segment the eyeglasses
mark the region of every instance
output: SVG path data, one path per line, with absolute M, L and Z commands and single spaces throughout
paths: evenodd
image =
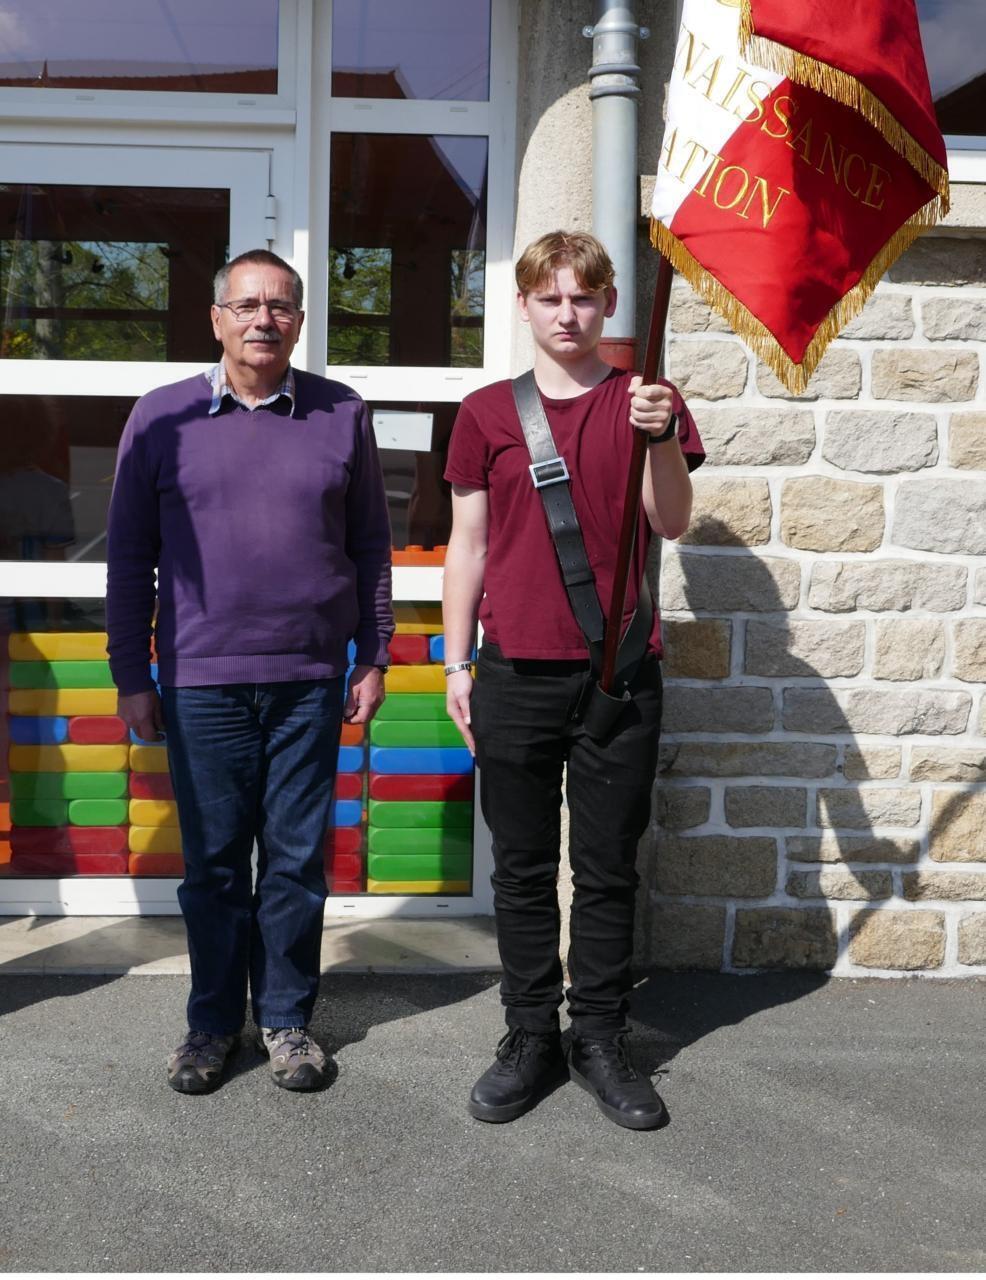
M 293 321 L 301 310 L 291 302 L 280 300 L 274 300 L 262 302 L 252 299 L 243 299 L 216 305 L 221 309 L 229 309 L 238 322 L 252 322 L 259 314 L 265 306 L 276 323 L 287 323 Z

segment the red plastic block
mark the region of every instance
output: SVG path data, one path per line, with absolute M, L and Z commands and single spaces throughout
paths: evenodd
M 327 832 L 323 846 L 324 854 L 331 855 L 359 852 L 362 846 L 363 833 L 361 827 L 349 827 L 345 828 L 333 828 Z
M 429 643 L 429 637 L 422 635 L 394 635 L 389 644 L 390 661 L 394 664 L 421 664 L 430 662 Z
M 81 744 L 116 744 L 128 740 L 128 730 L 123 720 L 116 716 L 78 716 L 69 718 L 68 729 L 69 742 Z
M 357 880 L 361 877 L 363 870 L 363 857 L 361 853 L 337 853 L 325 856 L 325 867 L 326 873 L 341 879 Z
M 157 875 L 182 878 L 184 875 L 184 866 L 182 854 L 146 853 L 130 853 L 129 858 L 129 872 L 130 876 Z
M 131 773 L 129 781 L 129 794 L 132 799 L 149 799 L 174 800 L 174 795 L 169 774 Z
M 397 801 L 469 801 L 473 799 L 473 774 L 382 774 L 370 772 L 369 794 L 371 799 Z
M 65 853 L 51 856 L 40 854 L 15 854 L 10 865 L 10 873 L 14 875 L 46 876 L 103 875 L 128 875 L 128 858 L 122 854 L 76 853 Z
M 340 746 L 355 746 L 362 745 L 365 739 L 365 724 L 353 724 L 343 723 L 341 733 L 340 742 Z
M 82 827 L 74 826 L 52 827 L 13 828 L 11 832 L 11 852 L 15 860 L 20 856 L 35 856 L 72 855 L 89 856 L 104 855 L 123 856 L 124 866 L 122 874 L 126 874 L 126 856 L 128 852 L 128 825 L 103 827 Z
M 333 877 L 327 877 L 327 887 L 330 894 L 341 896 L 350 896 L 360 894 L 364 891 L 361 881 L 340 880 Z
M 344 800 L 361 799 L 363 794 L 363 786 L 364 778 L 362 774 L 339 774 L 336 779 L 335 792 L 335 799 Z

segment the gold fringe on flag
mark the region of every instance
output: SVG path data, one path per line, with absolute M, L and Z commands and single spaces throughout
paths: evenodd
M 753 29 L 752 0 L 741 0 L 739 43 L 741 54 L 751 62 L 819 92 L 859 112 L 883 137 L 891 147 L 903 156 L 937 194 L 936 215 L 932 222 L 948 213 L 950 202 L 948 173 L 913 137 L 874 94 L 858 80 L 846 72 L 756 34 Z
M 795 363 L 766 326 L 703 266 L 693 256 L 681 241 L 661 222 L 652 217 L 650 225 L 651 242 L 714 310 L 728 322 L 735 332 L 774 373 L 792 395 L 798 395 L 807 389 L 811 377 L 829 345 L 845 325 L 859 314 L 879 281 L 886 272 L 923 232 L 937 220 L 939 197 L 935 197 L 902 225 L 884 245 L 867 267 L 857 284 L 838 301 L 821 323 L 799 363 Z

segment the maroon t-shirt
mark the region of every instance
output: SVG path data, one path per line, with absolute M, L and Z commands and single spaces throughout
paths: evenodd
M 511 382 L 505 379 L 469 395 L 462 401 L 452 435 L 444 478 L 467 489 L 489 490 L 488 549 L 479 617 L 487 639 L 497 644 L 507 658 L 574 659 L 587 657 L 587 647 L 568 600 L 540 496 L 534 488 L 529 470 L 530 458 L 513 399 Z M 633 432 L 629 422 L 629 381 L 634 375 L 614 369 L 599 385 L 569 400 L 541 397 L 555 442 L 570 471 L 572 496 L 604 614 L 608 613 Z M 642 505 L 625 607 L 624 627 L 634 612 L 651 532 Z M 706 458 L 696 426 L 676 388 L 672 407 L 679 417 L 679 440 L 690 471 Z M 661 653 L 659 617 L 655 616 L 650 648 Z

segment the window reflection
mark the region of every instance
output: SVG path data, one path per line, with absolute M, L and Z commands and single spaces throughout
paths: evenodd
M 490 0 L 374 0 L 335 0 L 333 7 L 333 64 L 332 91 L 335 96 L 486 101 L 489 96 Z
M 0 395 L 0 421 L 4 422 L 0 442 L 0 560 L 104 561 L 106 519 L 119 437 L 134 402 L 134 397 Z
M 921 31 L 939 126 L 945 135 L 986 135 L 986 8 L 981 0 L 918 0 Z
M 482 366 L 485 280 L 487 139 L 479 137 L 337 134 L 333 136 L 331 159 L 329 364 L 348 364 L 477 367 Z
M 277 90 L 278 0 L 155 0 L 5 0 L 0 9 L 0 85 L 24 87 L 275 94 Z
M 374 422 L 384 476 L 395 551 L 401 552 L 412 546 L 427 552 L 447 545 L 451 529 L 451 489 L 443 477 L 452 428 L 459 404 L 442 402 L 410 403 L 406 401 L 391 403 L 373 401 L 369 406 Z M 402 439 L 401 416 L 407 419 L 406 439 Z M 382 428 L 381 414 L 388 414 L 386 430 Z M 431 426 L 422 432 L 422 423 L 427 423 L 429 417 Z
M 229 192 L 222 190 L 136 188 L 11 184 L 0 189 L 0 359 L 45 359 L 175 361 L 210 359 L 215 350 L 208 318 L 213 274 L 225 260 L 229 230 Z

